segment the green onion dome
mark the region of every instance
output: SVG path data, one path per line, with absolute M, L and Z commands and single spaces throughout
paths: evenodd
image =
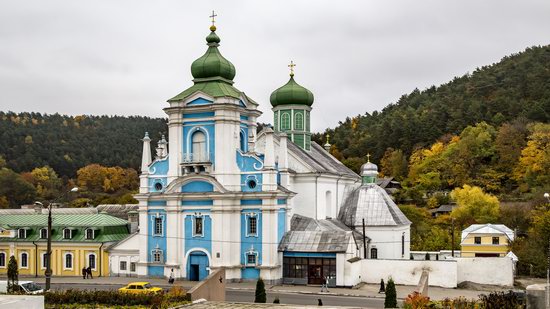
M 311 91 L 298 84 L 294 79 L 294 74 L 291 74 L 290 80 L 283 86 L 279 88 L 272 93 L 270 97 L 270 101 L 273 107 L 281 105 L 287 105 L 294 104 L 311 106 L 314 101 L 314 97 Z
M 235 76 L 236 72 L 234 65 L 222 56 L 218 49 L 220 38 L 215 32 L 216 28 L 215 26 L 210 26 L 211 33 L 206 38 L 208 49 L 204 55 L 193 62 L 191 66 L 191 70 L 192 76 L 196 79 L 219 77 L 232 81 Z

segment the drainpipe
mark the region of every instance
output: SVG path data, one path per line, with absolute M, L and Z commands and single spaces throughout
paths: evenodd
M 38 277 L 38 246 L 35 242 L 34 240 L 33 242 L 32 242 L 35 247 L 35 277 Z
M 104 242 L 102 242 L 100 247 L 99 248 L 99 277 L 103 276 L 102 275 L 102 257 L 103 255 L 102 248 L 104 244 Z

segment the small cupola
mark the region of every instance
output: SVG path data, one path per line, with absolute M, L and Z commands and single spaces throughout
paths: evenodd
M 370 154 L 368 154 L 367 157 L 368 158 L 366 163 L 362 165 L 361 170 L 362 183 L 365 184 L 371 184 L 376 183 L 378 175 L 378 168 L 376 164 L 370 162 Z

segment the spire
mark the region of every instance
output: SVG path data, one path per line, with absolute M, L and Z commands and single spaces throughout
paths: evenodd
M 330 135 L 328 133 L 324 136 L 326 137 L 326 142 L 323 147 L 324 147 L 324 148 L 327 152 L 330 151 L 331 145 L 329 141 Z
M 296 65 L 296 63 L 295 65 L 291 59 L 290 65 L 289 63 L 288 67 L 290 68 L 290 76 L 293 77 L 294 75 L 294 68 Z
M 144 174 L 148 173 L 148 166 L 150 165 L 151 161 L 151 150 L 150 143 L 151 139 L 149 137 L 148 132 L 145 132 L 145 135 L 143 139 L 142 138 L 143 144 L 142 161 L 141 170 L 142 174 Z

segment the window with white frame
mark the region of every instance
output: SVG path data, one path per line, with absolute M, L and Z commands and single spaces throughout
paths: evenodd
M 163 261 L 163 251 L 159 249 L 154 249 L 152 252 L 152 261 L 155 263 L 162 263 Z
M 95 230 L 90 228 L 86 229 L 86 238 L 87 240 L 91 240 L 95 238 Z
M 120 261 L 120 270 L 122 271 L 126 271 L 127 269 L 127 262 L 125 261 Z
M 6 266 L 6 253 L 4 252 L 0 252 L 0 266 L 1 268 L 5 268 Z
M 64 269 L 73 269 L 73 254 L 71 253 L 65 253 L 64 265 Z
M 27 238 L 26 237 L 27 232 L 26 229 L 22 228 L 18 230 L 18 238 L 23 239 Z
M 253 213 L 249 213 L 251 214 L 247 214 L 247 236 L 258 236 L 258 218 L 257 214 Z
M 256 266 L 257 264 L 258 257 L 258 253 L 254 251 L 247 251 L 245 255 L 245 261 L 247 266 Z
M 20 268 L 28 268 L 28 253 L 24 252 L 20 254 Z
M 136 270 L 136 264 L 135 262 L 131 262 L 130 265 L 130 270 L 131 272 L 135 272 Z
M 47 267 L 48 260 L 47 259 L 47 254 L 48 253 L 44 252 L 42 253 L 41 254 L 41 269 L 46 269 Z
M 96 268 L 96 254 L 94 253 L 90 253 L 88 256 L 88 265 L 91 269 L 95 270 Z
M 201 215 L 196 215 L 194 216 L 193 217 L 193 236 L 195 237 L 204 235 L 204 217 Z
M 154 235 L 163 235 L 163 218 L 159 216 L 158 216 L 154 218 Z
M 64 228 L 66 229 L 63 229 L 63 238 L 66 239 L 71 239 L 72 237 L 72 230 L 68 228 Z
M 299 112 L 295 114 L 295 129 L 298 130 L 303 130 L 303 114 Z
M 284 112 L 281 117 L 281 130 L 287 130 L 291 129 L 290 120 L 290 116 L 288 112 Z
M 47 228 L 44 228 L 40 229 L 40 238 L 43 239 L 47 239 L 48 237 L 48 232 Z

